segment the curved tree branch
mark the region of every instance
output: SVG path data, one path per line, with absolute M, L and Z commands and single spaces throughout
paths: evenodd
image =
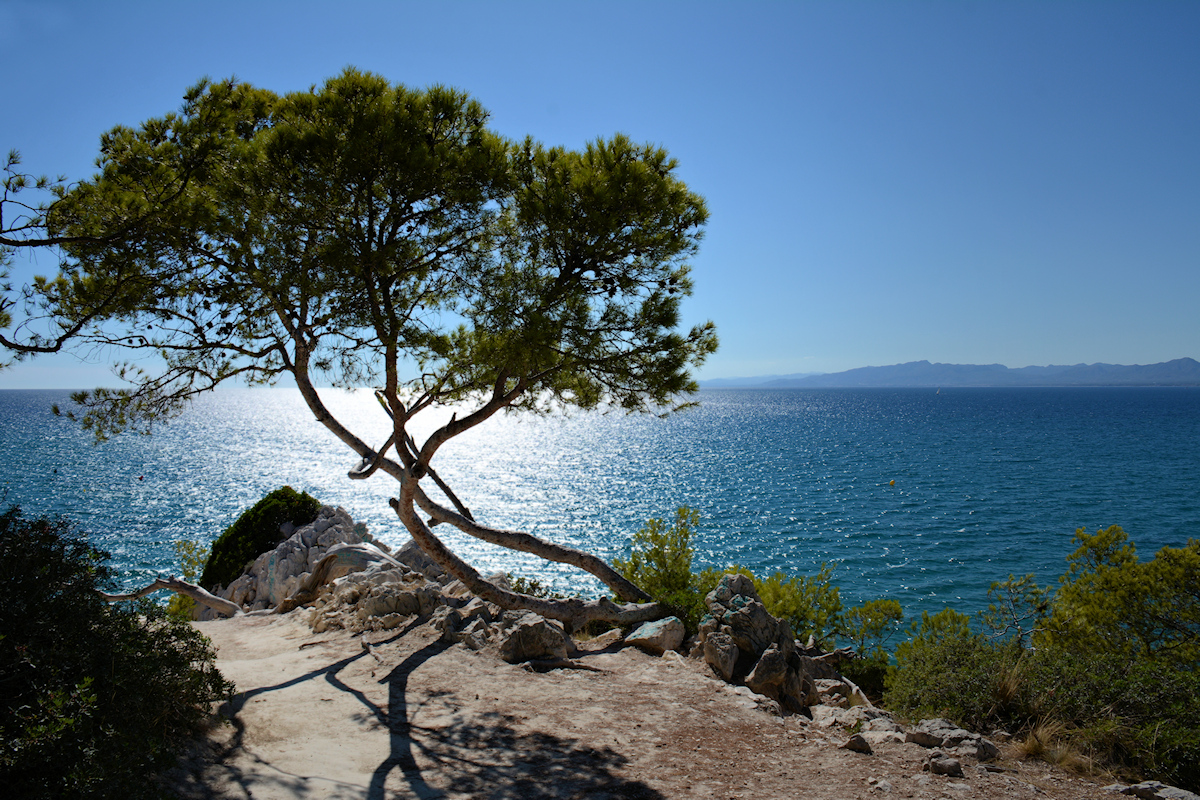
M 495 529 L 480 524 L 433 502 L 418 485 L 413 492 L 416 503 L 436 522 L 447 523 L 476 538 L 511 549 L 536 555 L 544 559 L 573 566 L 591 574 L 613 590 L 620 598 L 632 602 L 647 602 L 652 599 L 647 593 L 623 577 L 606 562 L 598 557 L 586 552 L 547 541 L 528 533 Z
M 560 600 L 553 600 L 522 595 L 500 587 L 482 578 L 479 573 L 445 546 L 416 513 L 413 505 L 415 481 L 408 479 L 401 483 L 400 497 L 389 502 L 420 547 L 440 566 L 460 581 L 475 595 L 506 609 L 525 609 L 546 617 L 562 621 L 571 632 L 592 621 L 599 620 L 622 625 L 628 625 L 664 617 L 672 613 L 668 607 L 660 603 L 618 605 L 605 597 L 589 602 L 577 597 Z

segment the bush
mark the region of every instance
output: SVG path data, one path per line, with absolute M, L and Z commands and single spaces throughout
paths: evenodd
M 890 656 L 884 645 L 899 631 L 904 617 L 900 603 L 892 599 L 876 599 L 864 603 L 843 613 L 839 633 L 855 651 L 858 658 L 841 666 L 841 672 L 875 700 L 881 699 L 885 688 L 886 678 L 890 670 Z
M 990 593 L 995 601 L 979 619 L 994 635 L 972 632 L 968 617 L 948 609 L 932 617 L 925 613 L 911 640 L 896 649 L 896 670 L 888 677 L 885 702 L 895 710 L 914 717 L 943 716 L 969 728 L 986 731 L 998 726 L 1029 734 L 1026 751 L 1031 755 L 1077 753 L 1081 763 L 1098 763 L 1136 777 L 1147 776 L 1194 791 L 1200 788 L 1200 673 L 1197 669 L 1200 629 L 1200 542 L 1191 539 L 1185 548 L 1164 548 L 1151 561 L 1139 561 L 1123 531 L 1115 526 L 1092 535 L 1077 530 L 1078 549 L 1068 558 L 1069 567 L 1053 597 L 1028 576 L 994 584 Z
M 1182 548 L 1163 547 L 1150 561 L 1138 561 L 1134 545 L 1118 525 L 1089 536 L 1081 527 L 1074 535 L 1079 548 L 1068 557 L 1069 569 L 1060 579 L 1060 588 L 1055 596 L 1045 641 L 1080 645 L 1090 649 L 1126 652 L 1132 658 L 1144 658 L 1185 666 L 1200 663 L 1200 540 L 1192 539 Z
M 823 645 L 830 644 L 840 625 L 842 608 L 838 588 L 830 584 L 831 569 L 824 565 L 816 576 L 790 577 L 780 571 L 767 578 L 758 578 L 746 568 L 733 565 L 724 570 L 706 569 L 698 573 L 692 571 L 693 549 L 690 542 L 699 523 L 699 512 L 681 506 L 670 527 L 664 519 L 651 519 L 632 539 L 633 549 L 629 560 L 614 559 L 614 566 L 623 576 L 643 589 L 655 600 L 670 605 L 685 623 L 690 633 L 694 633 L 700 620 L 707 611 L 704 601 L 725 573 L 739 573 L 751 578 L 767 612 L 790 623 L 795 635 L 805 639 L 810 636 Z
M 700 618 L 705 611 L 704 598 L 715 586 L 721 574 L 708 569 L 702 574 L 693 573 L 691 566 L 694 551 L 691 545 L 691 538 L 699 522 L 699 511 L 680 506 L 672 525 L 668 526 L 665 520 L 659 518 L 651 519 L 632 537 L 633 549 L 629 560 L 614 559 L 614 568 L 627 579 L 647 592 L 654 600 L 669 605 L 684 622 L 689 632 L 694 634 Z
M 0 687 L 0 780 L 8 797 L 150 798 L 161 795 L 149 775 L 174 764 L 175 749 L 207 717 L 210 704 L 229 695 L 233 687 L 214 669 L 212 649 L 199 633 L 149 602 L 126 605 L 108 605 L 97 591 L 114 577 L 105 563 L 108 556 L 71 533 L 69 524 L 59 519 L 25 519 L 14 506 L 0 516 Z
M 321 503 L 306 493 L 298 493 L 288 485 L 270 493 L 240 516 L 213 544 L 210 555 L 200 580 L 200 585 L 211 591 L 232 583 L 259 554 L 271 550 L 285 538 L 280 533 L 280 527 L 287 522 L 300 526 L 315 520 L 321 507 Z
M 969 617 L 948 608 L 934 615 L 923 612 L 921 620 L 912 625 L 912 639 L 898 646 L 895 653 L 897 668 L 886 677 L 885 703 L 892 709 L 916 719 L 926 717 L 945 717 L 974 730 L 989 730 L 998 704 L 1005 695 L 1004 679 L 1011 673 L 1019 654 L 1014 648 L 1003 643 L 993 642 L 971 630 Z

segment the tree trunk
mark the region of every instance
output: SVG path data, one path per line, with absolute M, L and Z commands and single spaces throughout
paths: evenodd
M 441 567 L 464 584 L 470 592 L 487 601 L 506 609 L 523 609 L 563 622 L 570 633 L 595 620 L 621 625 L 630 625 L 669 616 L 671 609 L 660 603 L 618 605 L 606 597 L 591 601 L 575 598 L 554 600 L 515 593 L 483 579 L 476 570 L 462 560 L 441 542 L 416 512 L 414 505 L 416 490 L 416 480 L 408 476 L 401 484 L 400 499 L 390 501 L 393 508 L 418 545 Z

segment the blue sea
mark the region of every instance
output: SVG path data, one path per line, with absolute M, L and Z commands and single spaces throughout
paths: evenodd
M 1145 557 L 1197 535 L 1200 506 L 1200 388 L 1026 388 L 1022 389 L 712 390 L 701 391 L 699 407 L 665 418 L 589 413 L 534 418 L 512 415 L 493 419 L 444 448 L 435 466 L 483 523 L 526 531 L 611 557 L 629 553 L 629 538 L 650 517 L 670 516 L 679 504 L 700 510 L 695 566 L 745 565 L 760 573 L 812 574 L 828 563 L 847 605 L 880 596 L 899 600 L 909 615 L 950 606 L 969 613 L 986 606 L 990 582 L 1033 572 L 1042 583 L 1053 583 L 1064 570 L 1075 530 L 1122 525 Z M 66 391 L 0 391 L 0 495 L 30 514 L 66 514 L 112 556 L 126 586 L 148 582 L 155 573 L 177 571 L 171 544 L 180 538 L 209 542 L 264 493 L 286 484 L 346 509 L 385 542 L 397 545 L 408 538 L 386 502 L 396 485 L 382 473 L 365 482 L 346 478 L 357 457 L 313 420 L 295 389 L 230 389 L 202 398 L 181 417 L 146 436 L 124 435 L 99 445 L 49 407 L 67 403 Z M 482 571 L 501 569 L 542 580 L 559 591 L 598 591 L 589 575 L 476 541 L 442 526 L 436 531 Z M 326 390 L 327 403 L 368 439 L 382 443 L 389 424 L 370 393 Z

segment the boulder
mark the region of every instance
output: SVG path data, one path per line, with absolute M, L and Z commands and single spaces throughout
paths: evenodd
M 923 719 L 917 726 L 906 734 L 906 741 L 930 748 L 944 748 L 955 755 L 975 758 L 981 761 L 993 760 L 999 756 L 999 749 L 991 742 L 980 735 L 963 730 L 946 719 Z
M 493 633 L 492 629 L 483 619 L 476 617 L 466 624 L 458 634 L 458 640 L 472 650 L 480 650 L 487 646 Z
M 952 777 L 964 777 L 961 762 L 940 751 L 934 750 L 925 760 L 923 769 L 935 775 L 944 775 Z
M 705 660 L 720 677 L 727 682 L 732 682 L 736 665 L 740 654 L 738 649 L 729 635 L 721 632 L 711 634 L 704 639 L 702 646 Z
M 848 750 L 869 755 L 873 754 L 873 750 L 869 742 L 860 734 L 855 733 L 841 747 Z
M 429 579 L 440 582 L 449 582 L 450 578 L 440 566 L 429 557 L 411 537 L 406 543 L 393 554 L 395 559 L 415 571 L 419 572 Z
M 567 635 L 559 624 L 533 613 L 525 613 L 499 635 L 499 651 L 502 658 L 510 663 L 519 663 L 532 660 L 563 659 L 567 658 L 568 646 Z
M 686 631 L 683 622 L 676 617 L 672 616 L 662 619 L 645 623 L 640 626 L 624 639 L 626 643 L 635 645 L 656 655 L 662 655 L 665 651 L 678 649 L 683 643 Z
M 775 645 L 771 644 L 762 654 L 751 673 L 746 678 L 746 686 L 756 692 L 776 699 L 786 683 L 788 676 L 788 665 L 786 659 Z

